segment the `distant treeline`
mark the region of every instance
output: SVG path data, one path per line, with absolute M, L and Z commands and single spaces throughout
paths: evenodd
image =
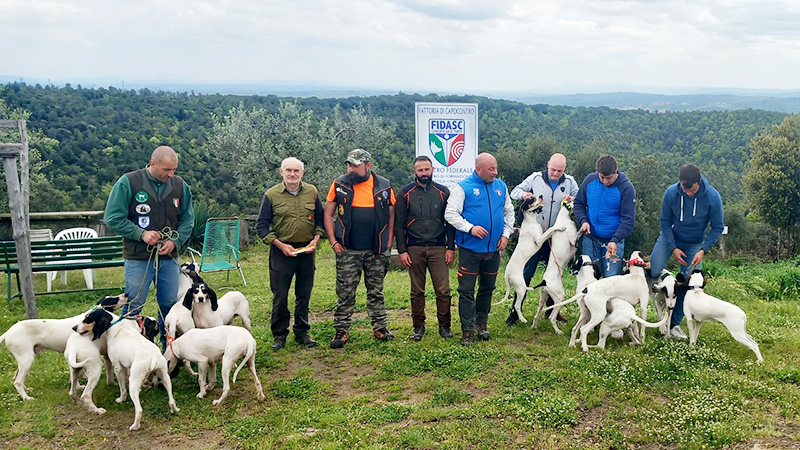
M 678 167 L 685 162 L 696 162 L 723 197 L 726 206 L 743 204 L 742 177 L 749 160 L 749 140 L 780 122 L 786 114 L 756 110 L 657 113 L 640 110 L 619 110 L 603 107 L 570 107 L 528 104 L 482 97 L 396 94 L 382 96 L 323 99 L 268 96 L 213 95 L 110 88 L 56 87 L 13 83 L 0 86 L 0 111 L 24 110 L 30 113 L 28 128 L 41 131 L 49 143 L 32 142 L 45 164 L 40 171 L 51 184 L 45 198 L 32 199 L 32 211 L 87 209 L 103 209 L 112 184 L 123 173 L 144 166 L 156 145 L 169 144 L 181 154 L 179 172 L 190 184 L 197 201 L 232 213 L 255 214 L 261 198 L 244 198 L 237 187 L 237 176 L 209 143 L 215 122 L 235 108 L 260 108 L 276 114 L 282 102 L 291 102 L 321 118 L 331 116 L 338 104 L 344 111 L 360 105 L 394 125 L 398 143 L 387 148 L 368 148 L 379 162 L 378 170 L 398 186 L 411 181 L 410 165 L 414 157 L 414 102 L 467 102 L 479 104 L 479 151 L 497 153 L 501 177 L 512 187 L 534 170 L 542 169 L 551 151 L 563 151 L 569 159 L 568 171 L 579 181 L 593 169 L 595 156 L 606 152 L 617 156 L 622 169 L 640 177 L 640 201 L 659 203 L 664 187 L 677 178 Z M 641 226 L 649 240 L 655 223 Z M 275 181 L 275 174 L 267 174 L 262 188 Z M 644 213 L 641 220 L 658 220 Z

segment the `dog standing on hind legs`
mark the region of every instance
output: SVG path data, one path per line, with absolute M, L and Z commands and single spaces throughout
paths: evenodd
M 514 307 L 521 322 L 526 324 L 527 320 L 522 314 L 522 302 L 527 291 L 533 289 L 526 285 L 523 272 L 525 264 L 541 247 L 544 242 L 554 233 L 558 231 L 563 231 L 567 228 L 563 225 L 560 227 L 554 226 L 543 232 L 537 216 L 543 211 L 543 197 L 539 196 L 531 201 L 527 201 L 522 205 L 523 213 L 523 220 L 519 230 L 519 236 L 517 245 L 507 264 L 505 272 L 506 295 L 498 304 L 505 302 L 509 297 L 513 286 L 514 294 Z

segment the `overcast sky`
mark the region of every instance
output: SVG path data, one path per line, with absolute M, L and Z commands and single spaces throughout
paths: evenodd
M 210 1 L 190 0 L 0 0 L 0 26 L 4 42 L 0 60 L 0 75 L 75 83 L 100 80 L 119 86 L 119 82 L 276 83 L 375 88 L 409 92 L 439 92 L 474 93 L 518 91 L 562 93 L 604 91 L 622 86 L 800 89 L 800 0 L 395 0 L 220 0 Z

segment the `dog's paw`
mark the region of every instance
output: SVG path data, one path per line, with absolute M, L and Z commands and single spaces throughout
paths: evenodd
M 175 402 L 169 404 L 170 410 L 172 413 L 176 413 L 180 412 L 180 410 L 177 406 Z
M 222 401 L 218 399 L 212 401 L 212 405 L 215 406 L 219 405 Z
M 206 392 L 199 392 L 196 396 L 196 398 L 201 399 L 205 397 L 206 396 Z
M 121 397 L 116 398 L 115 401 L 116 403 L 120 403 L 124 402 L 126 398 L 121 396 Z
M 136 431 L 140 429 L 140 425 L 138 424 L 134 424 L 129 427 L 129 431 Z
M 96 408 L 93 412 L 96 414 L 101 415 L 106 413 L 106 410 L 103 408 Z
M 564 334 L 563 331 L 557 328 L 554 328 L 555 334 L 558 335 L 562 335 Z

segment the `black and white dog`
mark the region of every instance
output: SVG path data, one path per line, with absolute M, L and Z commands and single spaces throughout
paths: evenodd
M 232 291 L 228 292 L 218 299 L 214 290 L 204 282 L 195 282 L 187 292 L 183 300 L 184 304 L 191 303 L 192 317 L 197 328 L 208 328 L 230 324 L 237 315 L 241 318 L 244 326 L 247 330 L 251 331 L 250 311 L 248 299 L 239 291 Z

